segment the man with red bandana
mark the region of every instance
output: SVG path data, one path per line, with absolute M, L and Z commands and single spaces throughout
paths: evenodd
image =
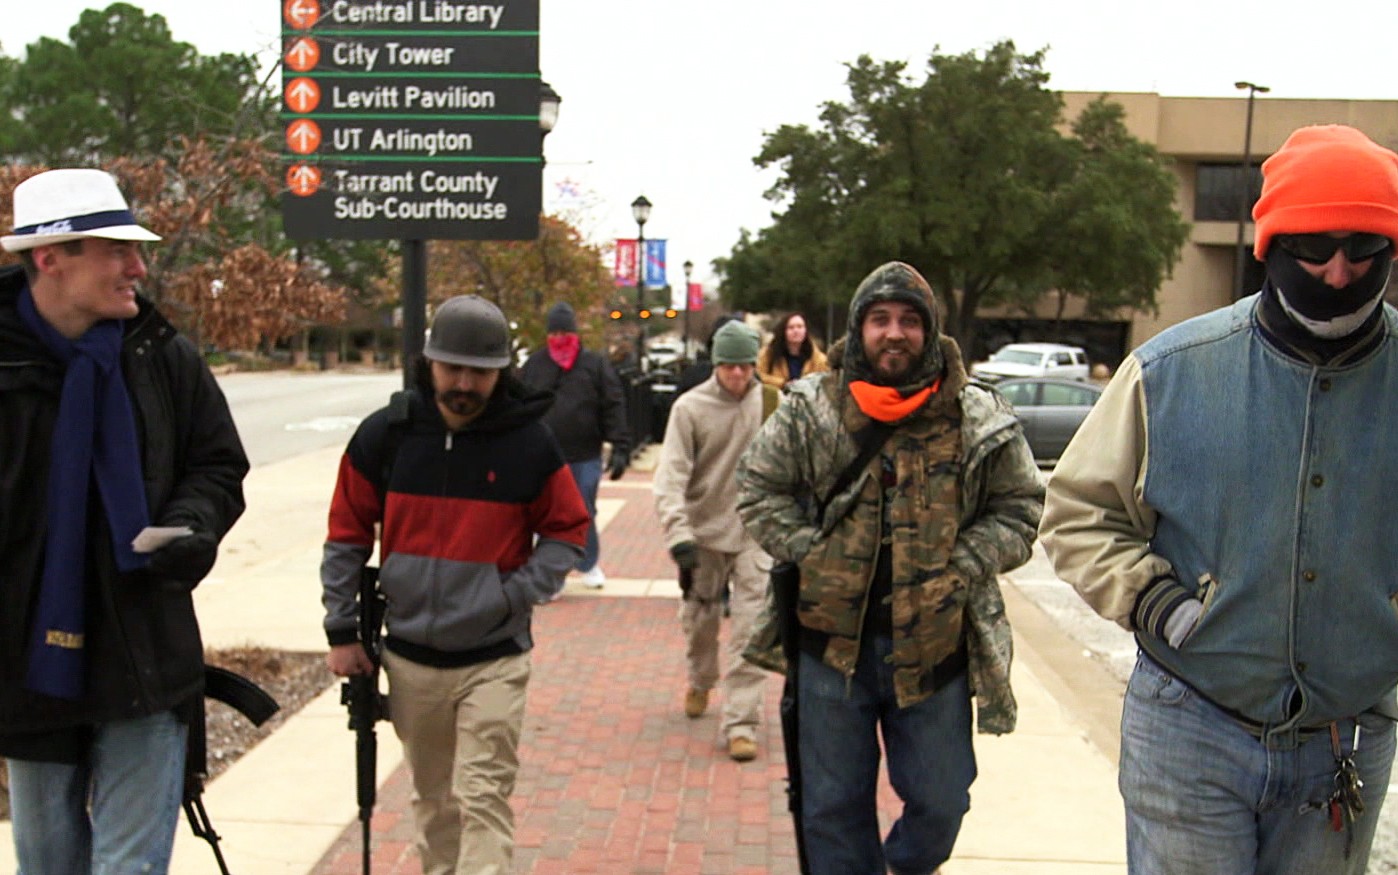
M 618 480 L 624 473 L 629 461 L 630 442 L 625 396 L 618 376 L 605 356 L 582 347 L 573 308 L 564 301 L 552 306 L 546 318 L 547 339 L 545 348 L 532 353 L 520 370 L 520 379 L 529 386 L 554 393 L 554 403 L 543 419 L 553 431 L 594 522 L 588 529 L 585 553 L 576 566 L 586 587 L 602 588 L 606 577 L 599 564 L 600 540 L 596 525 L 596 500 L 603 470 L 602 443 L 609 442 L 612 446 L 608 467 L 609 480 Z
M 1099 613 L 1135 633 L 1141 651 L 1124 700 L 1119 783 L 1126 807 L 1128 864 L 1131 873 L 1363 874 L 1394 757 L 1395 686 L 1398 682 L 1398 544 L 1384 508 L 1398 483 L 1398 432 L 1372 420 L 1398 388 L 1398 313 L 1381 302 L 1398 240 L 1398 156 L 1349 126 L 1329 125 L 1299 128 L 1263 166 L 1264 188 L 1254 209 L 1256 257 L 1266 264 L 1266 281 L 1259 293 L 1161 332 L 1128 357 L 1065 452 L 1051 480 L 1040 533 L 1056 569 Z
M 795 380 L 740 462 L 738 510 L 750 535 L 776 560 L 799 563 L 797 700 L 802 791 L 801 830 L 811 875 L 929 875 L 949 858 L 969 802 L 969 787 L 977 774 L 971 732 L 973 693 L 981 732 L 1011 732 L 1017 712 L 1009 684 L 1011 634 L 996 576 L 1027 561 L 1042 506 L 1043 482 L 1013 411 L 995 391 L 969 381 L 956 341 L 939 333 L 936 304 L 928 282 L 910 265 L 890 261 L 862 280 L 851 301 L 845 347 L 830 354 L 831 371 Z M 881 841 L 875 796 L 882 734 L 891 783 L 905 803 L 901 815 Z M 881 448 L 838 494 L 830 495 L 876 422 L 882 424 Z M 760 629 L 753 641 L 770 641 L 772 633 Z

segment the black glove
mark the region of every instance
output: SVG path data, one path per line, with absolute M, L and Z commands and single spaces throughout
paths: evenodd
M 195 585 L 206 577 L 217 559 L 218 539 L 210 532 L 194 527 L 192 534 L 177 538 L 151 554 L 147 566 L 147 571 L 154 575 Z
M 629 463 L 629 451 L 622 447 L 614 446 L 611 453 L 609 468 L 609 480 L 614 481 L 620 479 L 623 475 Z
M 669 548 L 672 558 L 681 570 L 692 570 L 698 567 L 698 547 L 692 540 L 677 543 Z

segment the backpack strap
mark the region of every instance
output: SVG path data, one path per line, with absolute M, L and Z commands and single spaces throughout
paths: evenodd
M 398 390 L 393 393 L 388 404 L 387 428 L 380 455 L 380 472 L 382 489 L 386 496 L 391 475 L 397 456 L 407 432 L 411 414 L 411 390 Z
M 848 487 L 878 452 L 896 428 L 891 424 L 874 420 L 855 436 L 859 447 L 859 455 L 842 471 L 818 508 L 817 520 L 823 520 L 826 508 L 832 500 Z

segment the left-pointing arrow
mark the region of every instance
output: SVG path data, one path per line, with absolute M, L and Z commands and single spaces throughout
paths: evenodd
M 291 151 L 301 154 L 309 154 L 317 150 L 322 140 L 322 135 L 319 127 L 315 122 L 308 119 L 300 119 L 291 123 L 286 130 L 286 142 Z
M 318 106 L 321 96 L 320 88 L 314 80 L 306 77 L 298 77 L 287 83 L 284 87 L 284 98 L 287 105 L 295 113 L 306 113 L 311 112 Z
M 318 20 L 320 13 L 319 3 L 315 0 L 286 0 L 283 11 L 284 19 L 292 28 L 304 30 L 312 27 Z

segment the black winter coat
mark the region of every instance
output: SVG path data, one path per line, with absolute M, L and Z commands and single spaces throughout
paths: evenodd
M 600 458 L 603 440 L 610 442 L 624 453 L 629 451 L 631 443 L 627 422 L 626 402 L 619 377 L 604 357 L 593 351 L 581 349 L 572 369 L 565 372 L 555 363 L 545 347 L 531 355 L 520 370 L 520 379 L 532 388 L 554 392 L 554 404 L 542 420 L 553 432 L 568 463 Z
M 157 713 L 197 701 L 203 690 L 203 648 L 189 585 L 139 571 L 123 574 L 116 570 L 101 500 L 89 500 L 87 622 L 88 671 L 85 697 L 73 702 L 31 693 L 24 686 L 29 624 L 41 576 L 46 525 L 45 507 L 51 442 L 65 370 L 20 323 L 15 305 L 26 280 L 18 267 L 0 269 L 0 753 L 20 742 L 19 736 Z M 138 434 L 148 506 L 152 525 L 191 524 L 222 537 L 244 511 L 242 483 L 249 466 L 223 393 L 191 343 L 142 298 L 139 314 L 126 322 L 122 365 Z

